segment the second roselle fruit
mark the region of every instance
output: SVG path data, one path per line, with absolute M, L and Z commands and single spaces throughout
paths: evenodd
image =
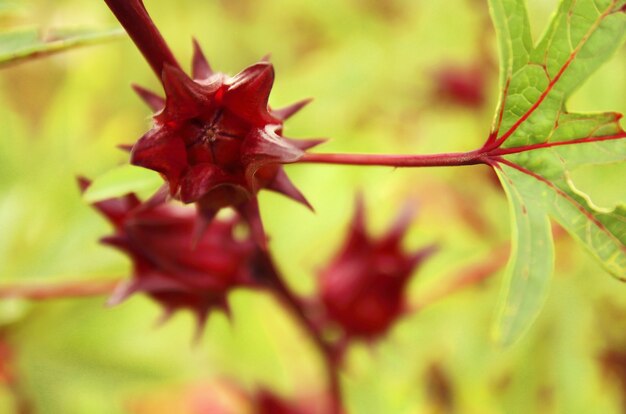
M 365 225 L 365 213 L 363 203 L 359 198 L 354 218 L 343 246 L 338 254 L 320 274 L 319 281 L 320 296 L 328 322 L 339 326 L 347 338 L 360 338 L 373 339 L 386 333 L 391 326 L 405 311 L 405 288 L 411 276 L 420 264 L 434 251 L 434 247 L 428 247 L 412 253 L 403 252 L 401 243 L 413 213 L 408 208 L 399 218 L 391 230 L 383 236 L 376 238 L 369 235 Z
M 129 256 L 133 266 L 133 278 L 121 283 L 109 302 L 114 305 L 137 291 L 146 293 L 164 307 L 166 316 L 179 309 L 189 309 L 195 313 L 201 326 L 211 310 L 217 308 L 228 312 L 227 295 L 234 288 L 246 286 L 258 286 L 257 280 L 263 276 L 258 274 L 259 268 L 256 264 L 258 248 L 250 236 L 236 237 L 234 231 L 240 220 L 237 216 L 226 219 L 214 219 L 202 232 L 198 231 L 197 213 L 192 209 L 172 204 L 158 204 L 142 203 L 133 193 L 123 197 L 105 200 L 94 204 L 95 208 L 110 221 L 114 228 L 114 233 L 102 239 L 103 243 L 115 247 Z M 88 180 L 80 180 L 81 188 L 86 189 L 89 184 Z

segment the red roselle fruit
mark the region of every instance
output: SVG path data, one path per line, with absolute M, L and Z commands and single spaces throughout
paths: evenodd
M 255 196 L 261 188 L 276 191 L 310 207 L 307 201 L 286 175 L 281 164 L 295 162 L 303 156 L 305 150 L 319 144 L 323 140 L 294 140 L 283 137 L 283 122 L 309 102 L 305 100 L 279 110 L 271 110 L 267 105 L 274 78 L 274 69 L 270 63 L 263 61 L 248 67 L 233 77 L 214 72 L 195 40 L 191 77 L 183 72 L 148 15 L 140 0 L 106 0 L 107 4 L 127 31 L 161 80 L 165 93 L 165 99 L 140 87 L 134 88 L 155 112 L 154 125 L 132 148 L 131 163 L 159 172 L 168 183 L 171 195 L 185 203 L 195 203 L 205 221 L 210 221 L 222 207 L 235 207 L 250 224 L 255 238 L 263 247 L 265 239 Z
M 425 248 L 413 253 L 406 253 L 402 250 L 401 243 L 413 214 L 412 208 L 406 208 L 388 233 L 378 239 L 369 236 L 365 227 L 365 215 L 363 203 L 360 198 L 357 202 L 355 215 L 346 240 L 340 252 L 321 273 L 319 279 L 320 298 L 325 309 L 327 322 L 339 326 L 343 331 L 346 338 L 358 338 L 373 339 L 384 334 L 405 310 L 405 288 L 411 276 L 419 265 L 434 252 L 435 246 Z
M 213 220 L 199 236 L 197 232 L 197 213 L 185 207 L 168 204 L 142 203 L 133 193 L 122 197 L 98 202 L 93 205 L 116 229 L 113 235 L 103 238 L 102 242 L 126 253 L 133 262 L 133 280 L 122 282 L 108 302 L 115 305 L 136 292 L 144 292 L 165 308 L 165 318 L 178 309 L 187 308 L 196 314 L 199 328 L 202 328 L 209 312 L 215 308 L 228 312 L 226 294 L 234 288 L 245 286 L 258 286 L 258 282 L 262 277 L 255 262 L 259 249 L 250 236 L 236 238 L 233 231 L 239 220 L 237 217 Z M 86 179 L 79 179 L 83 192 L 90 184 Z

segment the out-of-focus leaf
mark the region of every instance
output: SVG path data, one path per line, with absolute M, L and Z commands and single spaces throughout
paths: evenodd
M 21 5 L 18 4 L 17 1 L 4 0 L 0 0 L 0 17 L 3 17 L 8 15 L 12 15 L 18 12 L 22 9 Z
M 125 34 L 121 29 L 95 30 L 56 30 L 43 33 L 39 30 L 35 28 L 21 28 L 1 33 L 0 34 L 0 67 L 43 56 L 49 55 L 77 47 L 90 45 L 119 38 Z M 0 4 L 0 13 L 2 9 L 2 4 Z
M 619 207 L 612 211 L 597 210 L 571 182 L 571 172 L 580 166 L 622 162 L 626 160 L 626 134 L 619 124 L 621 115 L 614 113 L 586 114 L 569 113 L 565 107 L 566 100 L 598 67 L 608 60 L 625 39 L 626 27 L 625 0 L 563 0 L 545 35 L 536 46 L 532 45 L 524 0 L 491 0 L 490 4 L 499 40 L 502 96 L 490 138 L 486 145 L 494 162 L 494 166 L 507 193 L 512 209 L 514 233 L 514 242 L 495 334 L 500 343 L 509 344 L 517 340 L 536 318 L 544 301 L 552 272 L 553 253 L 548 217 L 554 218 L 616 278 L 626 280 L 626 209 Z
M 86 202 L 91 203 L 111 198 L 119 197 L 132 192 L 139 193 L 154 192 L 164 183 L 158 174 L 150 170 L 130 165 L 124 165 L 111 170 L 94 180 L 83 196 Z

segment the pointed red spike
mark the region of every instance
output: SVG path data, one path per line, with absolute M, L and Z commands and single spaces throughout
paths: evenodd
M 192 75 L 194 79 L 205 79 L 213 75 L 214 73 L 199 44 L 195 38 L 193 38 L 193 47 L 192 70 Z
M 267 63 L 269 63 L 271 59 L 271 53 L 269 53 L 265 55 L 260 59 L 260 62 Z
M 155 93 L 136 84 L 132 84 L 131 87 L 137 94 L 148 106 L 151 109 L 155 112 L 161 111 L 165 106 L 165 99 Z
M 110 307 L 115 306 L 121 303 L 134 293 L 139 289 L 134 281 L 121 281 L 116 287 L 114 291 L 107 301 L 106 306 Z
M 295 139 L 284 137 L 282 138 L 287 141 L 294 146 L 304 151 L 326 142 L 328 139 L 321 138 L 317 139 L 305 139 L 303 140 L 299 139 Z
M 429 246 L 422 248 L 417 251 L 410 256 L 411 266 L 415 266 L 428 258 L 435 253 L 440 249 L 438 245 L 433 244 Z
M 170 121 L 175 120 L 181 116 L 188 118 L 197 115 L 199 109 L 199 103 L 205 99 L 202 93 L 202 87 L 196 83 L 186 74 L 179 68 L 166 64 L 163 69 L 162 80 L 166 97 L 166 105 L 163 112 L 157 119 Z
M 236 209 L 248 224 L 253 239 L 260 248 L 265 251 L 267 250 L 267 239 L 261 218 L 257 198 L 255 197 L 250 200 L 237 206 Z
M 270 113 L 268 109 L 268 103 L 269 97 L 274 80 L 274 70 L 272 65 L 268 63 L 260 62 L 245 69 L 236 75 L 230 80 L 228 88 L 224 96 L 224 103 L 226 107 L 242 118 L 254 125 L 259 126 L 265 125 L 269 123 L 277 123 L 277 121 Z
M 133 193 L 125 195 L 125 196 L 103 200 L 92 204 L 95 209 L 114 225 L 117 226 L 121 223 L 129 212 L 141 204 L 141 200 Z M 85 177 L 79 176 L 77 180 L 81 193 L 83 193 L 87 190 L 91 183 L 91 181 Z
M 171 319 L 175 311 L 173 308 L 169 307 L 165 307 L 160 317 L 156 320 L 154 328 L 159 328 L 161 327 Z
M 407 232 L 411 222 L 416 215 L 417 207 L 416 203 L 413 201 L 407 201 L 398 215 L 395 220 L 394 223 L 384 237 L 384 243 L 395 244 L 399 243 L 406 233 Z
M 120 144 L 116 146 L 118 147 L 117 148 L 125 152 L 131 152 L 133 147 L 133 144 Z
M 205 332 L 207 320 L 210 311 L 210 307 L 205 309 L 194 309 L 193 311 L 196 315 L 196 326 L 194 336 L 192 342 L 193 347 L 199 346 L 203 336 Z
M 91 180 L 90 180 L 83 176 L 77 176 L 76 178 L 81 194 L 84 193 L 91 184 Z
M 122 236 L 114 235 L 110 235 L 112 236 L 107 236 L 100 238 L 100 242 L 103 244 L 117 248 L 123 250 L 127 251 L 128 245 L 127 240 Z
M 347 236 L 346 245 L 346 251 L 351 251 L 357 246 L 369 243 L 369 238 L 367 234 L 364 199 L 362 193 L 358 192 L 355 199 L 355 207 Z
M 271 111 L 272 115 L 278 119 L 284 121 L 288 119 L 294 115 L 302 109 L 312 101 L 312 98 L 308 98 L 295 103 L 286 107 L 274 110 Z
M 355 208 L 353 218 L 351 225 L 353 230 L 361 233 L 366 235 L 366 223 L 365 206 L 364 197 L 362 192 L 358 192 L 356 196 L 355 203 Z
M 231 324 L 233 321 L 233 316 L 232 311 L 228 302 L 226 298 L 224 298 L 217 306 L 224 314 Z
M 277 173 L 274 179 L 267 188 L 268 189 L 275 192 L 280 193 L 302 204 L 314 212 L 314 208 L 312 206 L 304 196 L 298 189 L 291 181 L 285 172 L 283 168 L 280 168 Z

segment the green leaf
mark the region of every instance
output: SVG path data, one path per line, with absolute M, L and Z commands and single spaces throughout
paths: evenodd
M 495 334 L 501 344 L 511 344 L 523 334 L 538 315 L 546 296 L 553 265 L 553 250 L 548 217 L 555 219 L 602 264 L 607 271 L 618 279 L 626 280 L 626 210 L 622 206 L 610 211 L 595 207 L 588 196 L 577 189 L 571 178 L 573 171 L 583 166 L 622 162 L 626 161 L 626 134 L 620 124 L 621 115 L 614 113 L 582 114 L 568 112 L 565 105 L 568 98 L 592 73 L 612 56 L 626 38 L 626 0 L 563 0 L 542 39 L 533 48 L 524 0 L 490 0 L 491 11 L 499 41 L 502 93 L 491 134 L 484 148 L 506 191 L 512 210 L 514 234 L 513 248 L 506 276 Z
M 549 191 L 539 188 L 535 180 L 526 180 L 524 176 L 518 177 L 519 172 L 508 167 L 497 170 L 507 194 L 512 212 L 512 255 L 509 261 L 499 312 L 499 322 L 494 333 L 496 340 L 506 346 L 516 337 L 527 329 L 537 316 L 545 300 L 553 267 L 554 257 L 552 235 L 549 219 L 545 211 L 543 198 Z
M 2 0 L 0 0 L 0 17 L 10 16 L 10 15 L 14 14 L 19 11 L 19 7 L 16 3 Z
M 77 47 L 85 46 L 94 44 L 119 38 L 125 34 L 121 29 L 97 30 L 60 30 L 50 31 L 44 34 L 35 28 L 21 28 L 6 32 L 0 33 L 0 67 L 21 62 L 27 60 L 56 53 Z
M 86 202 L 92 203 L 111 198 L 119 197 L 132 192 L 140 194 L 148 194 L 153 193 L 164 183 L 158 174 L 153 171 L 130 165 L 123 165 L 107 172 L 93 181 L 85 192 L 83 196 Z

